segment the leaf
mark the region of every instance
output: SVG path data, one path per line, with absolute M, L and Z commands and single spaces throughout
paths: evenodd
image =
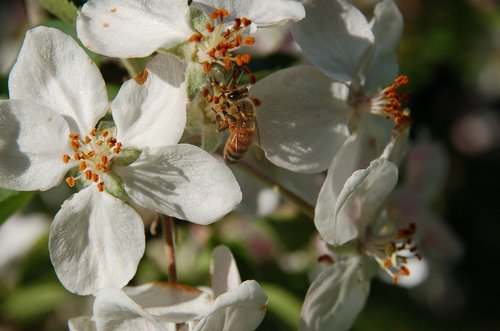
M 33 197 L 36 192 L 24 192 L 12 191 L 0 188 L 0 225 L 13 214 L 20 209 Z
M 292 330 L 297 330 L 299 324 L 301 308 L 301 302 L 295 295 L 284 288 L 274 284 L 268 283 L 262 283 L 261 285 L 269 299 L 268 307 L 269 311 L 275 315 L 288 325 Z
M 51 13 L 56 16 L 63 21 L 70 24 L 75 24 L 77 15 L 77 8 L 73 2 L 66 0 L 40 0 L 40 4 L 47 10 Z

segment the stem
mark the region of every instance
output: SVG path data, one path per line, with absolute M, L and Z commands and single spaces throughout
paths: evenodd
M 174 222 L 172 218 L 168 216 L 162 215 L 162 227 L 163 237 L 165 245 L 165 249 L 168 261 L 168 278 L 170 282 L 177 283 L 177 276 L 175 259 L 174 244 Z
M 314 217 L 314 207 L 312 206 L 306 201 L 293 192 L 283 186 L 272 178 L 267 175 L 246 161 L 241 160 L 236 164 L 239 166 L 245 171 L 250 174 L 257 178 L 265 184 L 271 187 L 277 191 L 281 195 L 290 201 L 294 203 L 308 216 L 313 219 Z

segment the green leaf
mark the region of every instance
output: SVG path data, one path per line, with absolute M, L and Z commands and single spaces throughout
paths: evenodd
M 30 286 L 26 286 L 22 288 L 18 288 L 7 295 L 4 302 L 1 306 L 4 316 L 11 320 L 27 322 L 28 320 L 37 318 L 44 314 L 49 313 L 60 307 L 69 297 L 69 293 L 60 285 L 54 282 L 55 283 L 44 283 Z
M 66 0 L 40 0 L 40 4 L 47 10 L 54 15 L 63 21 L 70 24 L 75 24 L 77 15 L 77 8 L 73 2 Z
M 274 284 L 266 283 L 261 283 L 261 285 L 269 299 L 268 306 L 269 311 L 275 315 L 288 325 L 294 330 L 297 330 L 299 325 L 301 308 L 302 303 L 296 296 L 284 288 Z
M 0 225 L 13 214 L 20 209 L 33 197 L 36 192 L 24 192 L 12 191 L 0 188 Z

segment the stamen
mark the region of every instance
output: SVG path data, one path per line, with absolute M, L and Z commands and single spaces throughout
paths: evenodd
M 103 192 L 104 190 L 104 182 L 99 182 L 97 185 L 98 190 L 99 192 Z
M 63 163 L 66 164 L 68 163 L 70 159 L 71 159 L 69 155 L 65 154 L 63 156 Z
M 70 176 L 71 177 L 66 178 L 65 182 L 66 180 L 66 182 L 71 188 L 75 186 L 75 181 L 74 177 Z
M 93 178 L 93 174 L 91 170 L 87 170 L 86 172 L 85 170 L 85 176 L 86 180 L 91 180 Z
M 86 169 L 87 167 L 87 163 L 85 161 L 81 161 L 79 166 L 79 170 L 82 171 Z

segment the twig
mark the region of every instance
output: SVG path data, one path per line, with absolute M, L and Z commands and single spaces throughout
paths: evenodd
M 165 249 L 168 261 L 168 278 L 170 282 L 177 283 L 177 276 L 175 259 L 174 242 L 174 222 L 172 218 L 168 216 L 162 215 L 162 229 L 163 237 L 165 245 Z

